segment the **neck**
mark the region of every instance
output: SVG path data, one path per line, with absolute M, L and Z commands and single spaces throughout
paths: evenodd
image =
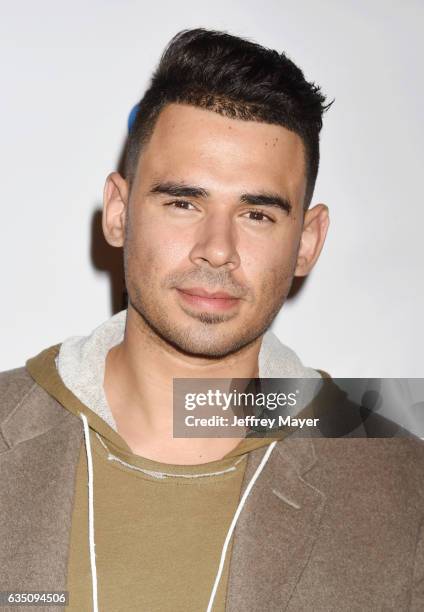
M 250 378 L 258 376 L 258 358 L 262 337 L 237 352 L 222 358 L 209 358 L 184 354 L 154 333 L 137 312 L 129 305 L 123 341 L 109 351 L 106 360 L 104 385 L 107 398 L 119 432 L 134 453 L 162 462 L 183 464 L 203 463 L 221 458 L 238 444 L 241 438 L 173 438 L 173 378 L 229 378 L 229 371 L 232 378 Z

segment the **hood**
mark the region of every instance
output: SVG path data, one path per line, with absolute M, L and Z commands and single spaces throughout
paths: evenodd
M 123 340 L 127 314 L 127 310 L 123 310 L 115 315 L 95 329 L 89 336 L 74 336 L 69 338 L 62 343 L 56 362 L 58 371 L 65 385 L 79 398 L 81 402 L 88 406 L 113 429 L 118 431 L 112 414 L 107 402 L 103 387 L 106 356 L 109 350 Z M 264 334 L 259 356 L 259 377 L 264 378 L 321 378 L 320 374 L 312 368 L 305 368 L 293 350 L 281 343 L 273 333 L 269 331 Z
M 87 417 L 90 427 L 111 443 L 116 450 L 120 449 L 128 453 L 130 449 L 118 433 L 116 424 L 106 398 L 103 385 L 105 369 L 105 362 L 108 351 L 123 340 L 127 314 L 126 309 L 119 312 L 101 324 L 86 336 L 71 336 L 59 344 L 52 346 L 27 361 L 26 366 L 33 378 L 48 392 L 52 395 L 68 410 L 77 416 L 83 414 Z M 259 355 L 259 378 L 305 378 L 316 379 L 318 387 L 322 379 L 320 371 L 304 366 L 294 351 L 282 343 L 273 332 L 268 331 L 264 334 Z M 250 450 L 264 444 L 264 439 L 245 440 L 243 451 Z

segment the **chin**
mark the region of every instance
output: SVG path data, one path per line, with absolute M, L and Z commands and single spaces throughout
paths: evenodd
M 188 355 L 214 359 L 223 358 L 237 352 L 252 343 L 263 333 L 267 326 L 264 321 L 262 326 L 257 320 L 255 326 L 250 322 L 250 318 L 243 317 L 243 321 L 234 313 L 230 315 L 225 315 L 214 313 L 196 313 L 196 317 L 185 312 L 182 317 L 168 311 L 165 307 L 159 311 L 156 304 L 156 309 L 149 312 L 139 304 L 132 302 L 134 308 L 144 321 L 148 328 L 160 339 L 184 354 Z
M 162 337 L 183 353 L 194 356 L 209 358 L 223 358 L 236 352 L 255 341 L 260 334 L 249 334 L 249 336 L 239 333 L 225 334 L 218 326 L 217 325 L 213 331 L 209 330 L 202 332 L 196 330 L 190 329 L 181 330 L 180 333 L 174 328 L 173 332 Z

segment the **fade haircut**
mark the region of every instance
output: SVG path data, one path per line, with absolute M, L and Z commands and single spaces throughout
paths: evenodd
M 304 146 L 306 175 L 305 210 L 310 206 L 319 166 L 319 136 L 322 125 L 322 115 L 332 104 L 325 105 L 325 98 L 319 86 L 306 80 L 302 71 L 284 54 L 245 39 L 219 31 L 197 28 L 178 32 L 169 42 L 152 77 L 149 87 L 138 105 L 138 110 L 128 137 L 124 168 L 125 176 L 131 188 L 136 171 L 140 152 L 149 141 L 161 110 L 169 103 L 182 103 L 213 111 L 230 118 L 280 125 L 300 135 Z

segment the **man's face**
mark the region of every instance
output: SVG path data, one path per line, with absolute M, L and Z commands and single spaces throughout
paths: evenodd
M 127 289 L 131 305 L 163 339 L 187 353 L 220 358 L 245 346 L 261 336 L 270 325 L 285 300 L 293 279 L 303 224 L 303 203 L 306 185 L 304 151 L 300 137 L 280 126 L 226 118 L 214 112 L 187 105 L 169 104 L 160 114 L 150 140 L 141 152 L 126 215 L 124 254 Z

